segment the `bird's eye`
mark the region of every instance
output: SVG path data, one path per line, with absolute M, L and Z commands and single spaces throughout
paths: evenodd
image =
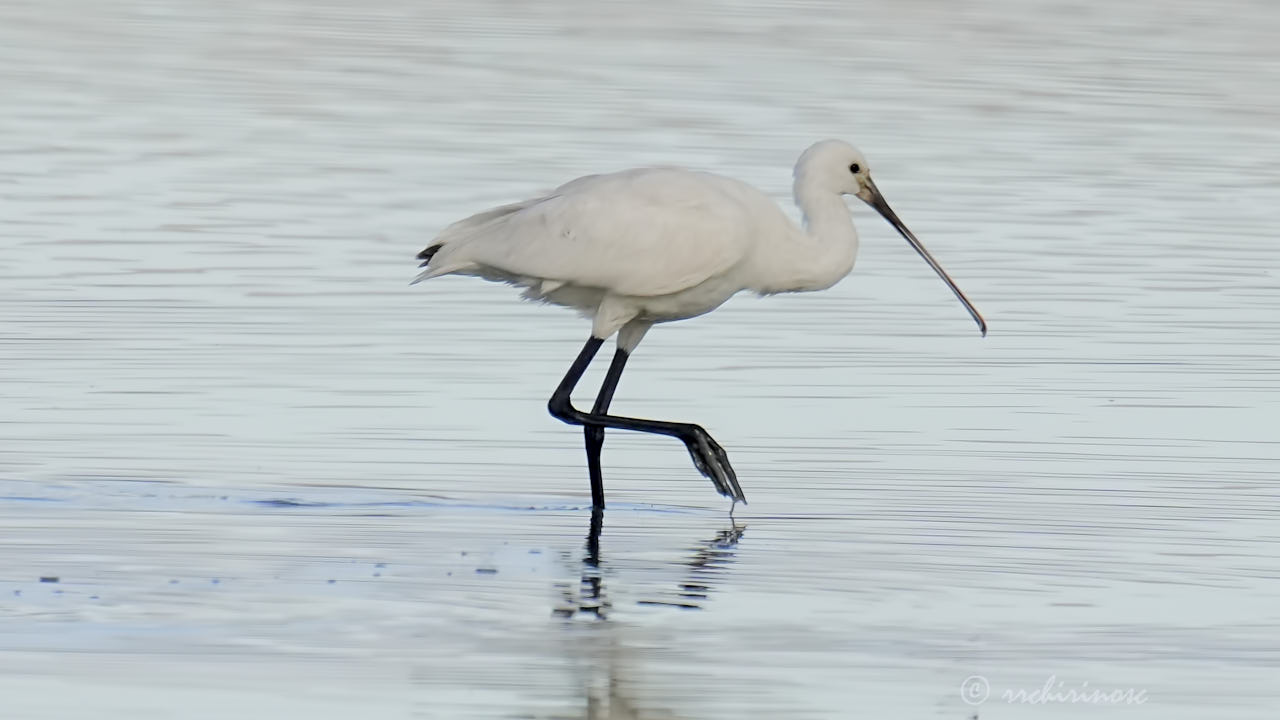
M 855 175 L 859 173 L 861 169 L 859 163 L 854 163 L 849 166 L 850 172 Z

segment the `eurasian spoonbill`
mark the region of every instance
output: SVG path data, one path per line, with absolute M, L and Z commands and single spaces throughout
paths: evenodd
M 743 182 L 714 174 L 679 168 L 643 168 L 577 178 L 544 196 L 487 210 L 447 226 L 418 256 L 424 269 L 413 283 L 447 274 L 470 275 L 522 287 L 527 298 L 576 309 L 593 319 L 592 334 L 549 400 L 549 413 L 566 423 L 584 426 L 593 506 L 605 506 L 600 456 L 606 427 L 674 436 L 685 443 L 696 467 L 725 497 L 746 501 L 724 449 L 700 425 L 606 414 L 625 364 L 647 331 L 655 324 L 690 318 L 712 311 L 740 291 L 768 294 L 822 290 L 833 286 L 853 269 L 859 242 L 844 195 L 855 195 L 880 213 L 949 286 L 986 336 L 986 322 L 944 270 L 890 208 L 870 177 L 867 160 L 857 149 L 839 140 L 824 140 L 804 150 L 794 169 L 793 198 L 803 214 L 803 228 L 792 222 L 768 196 Z M 571 393 L 604 341 L 617 333 L 617 349 L 591 412 L 582 412 L 571 404 Z

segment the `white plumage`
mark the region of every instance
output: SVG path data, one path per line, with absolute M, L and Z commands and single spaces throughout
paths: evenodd
M 652 324 L 694 317 L 713 310 L 741 290 L 765 294 L 826 289 L 852 270 L 859 242 L 843 195 L 855 195 L 869 204 L 893 224 L 957 295 L 985 334 L 985 322 L 952 281 L 891 210 L 872 182 L 865 158 L 852 145 L 829 139 L 808 148 L 796 162 L 793 195 L 804 216 L 804 227 L 796 226 L 769 197 L 743 182 L 710 173 L 677 168 L 644 168 L 578 178 L 545 196 L 484 211 L 446 227 L 419 255 L 425 268 L 413 282 L 449 274 L 470 275 L 523 287 L 526 297 L 574 308 L 593 318 L 593 339 L 604 340 L 619 332 L 618 351 L 630 354 Z M 695 462 L 727 495 L 742 496 L 730 469 L 719 478 L 703 466 L 709 461 L 690 443 Z M 579 413 L 566 405 L 562 419 L 588 426 L 589 456 L 591 427 L 625 427 Z M 624 426 L 691 439 L 679 432 Z M 607 407 L 612 385 L 600 404 Z M 593 490 L 599 471 L 593 464 Z
M 437 239 L 443 246 L 433 262 L 441 268 L 424 273 L 424 279 L 456 268 L 455 273 L 487 268 L 520 277 L 522 283 L 548 279 L 574 286 L 607 289 L 619 295 L 650 297 L 683 291 L 732 267 L 750 246 L 746 216 L 753 208 L 741 199 L 752 188 L 718 176 L 676 169 L 653 168 L 579 178 L 538 199 L 478 215 L 451 226 Z

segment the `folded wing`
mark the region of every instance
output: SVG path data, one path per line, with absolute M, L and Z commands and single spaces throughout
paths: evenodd
M 623 295 L 658 296 L 688 289 L 729 270 L 746 256 L 749 249 L 751 213 L 741 194 L 751 189 L 735 181 L 710 174 L 677 169 L 655 168 L 584 177 L 562 186 L 548 196 L 487 211 L 449 226 L 423 253 L 428 265 L 418 280 L 450 273 L 474 274 L 528 286 L 548 282 L 596 288 Z

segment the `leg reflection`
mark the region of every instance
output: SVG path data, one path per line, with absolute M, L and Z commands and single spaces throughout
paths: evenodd
M 674 607 L 684 609 L 701 609 L 719 578 L 736 560 L 736 548 L 747 527 L 731 519 L 730 527 L 718 531 L 712 538 L 698 543 L 689 550 L 691 554 L 677 564 L 686 568 L 685 575 L 676 585 L 675 597 L 661 591 L 644 593 L 651 597 L 636 600 L 637 605 Z M 582 614 L 604 621 L 613 607 L 607 596 L 604 579 L 604 563 L 601 557 L 600 544 L 603 522 L 603 508 L 595 508 L 592 513 L 581 564 L 581 575 L 576 594 L 568 584 L 561 586 L 564 602 L 552 611 L 556 616 L 569 617 Z
M 692 556 L 684 563 L 689 568 L 687 578 L 678 584 L 676 599 L 672 600 L 651 599 L 637 601 L 642 605 L 662 605 L 687 609 L 700 609 L 718 578 L 736 559 L 736 546 L 746 530 L 746 524 L 738 524 L 731 519 L 731 527 L 720 531 L 712 539 L 703 542 L 692 549 Z
M 567 620 L 586 616 L 586 622 L 564 622 L 565 657 L 579 676 L 582 715 L 563 715 L 584 720 L 637 720 L 644 718 L 671 720 L 685 717 L 672 710 L 658 710 L 675 702 L 660 689 L 644 681 L 656 658 L 634 643 L 624 641 L 636 630 L 629 622 L 609 622 L 617 597 L 638 597 L 635 604 L 700 609 L 728 568 L 735 562 L 736 548 L 747 526 L 732 522 L 709 539 L 695 543 L 689 552 L 655 568 L 651 561 L 628 552 L 608 566 L 601 557 L 602 510 L 593 511 L 580 563 L 580 582 L 560 584 L 564 599 L 553 613 Z M 615 592 L 612 602 L 604 584 L 606 571 L 612 584 L 624 583 L 620 596 Z M 655 571 L 669 579 L 654 584 Z M 624 587 L 629 579 L 640 587 Z

